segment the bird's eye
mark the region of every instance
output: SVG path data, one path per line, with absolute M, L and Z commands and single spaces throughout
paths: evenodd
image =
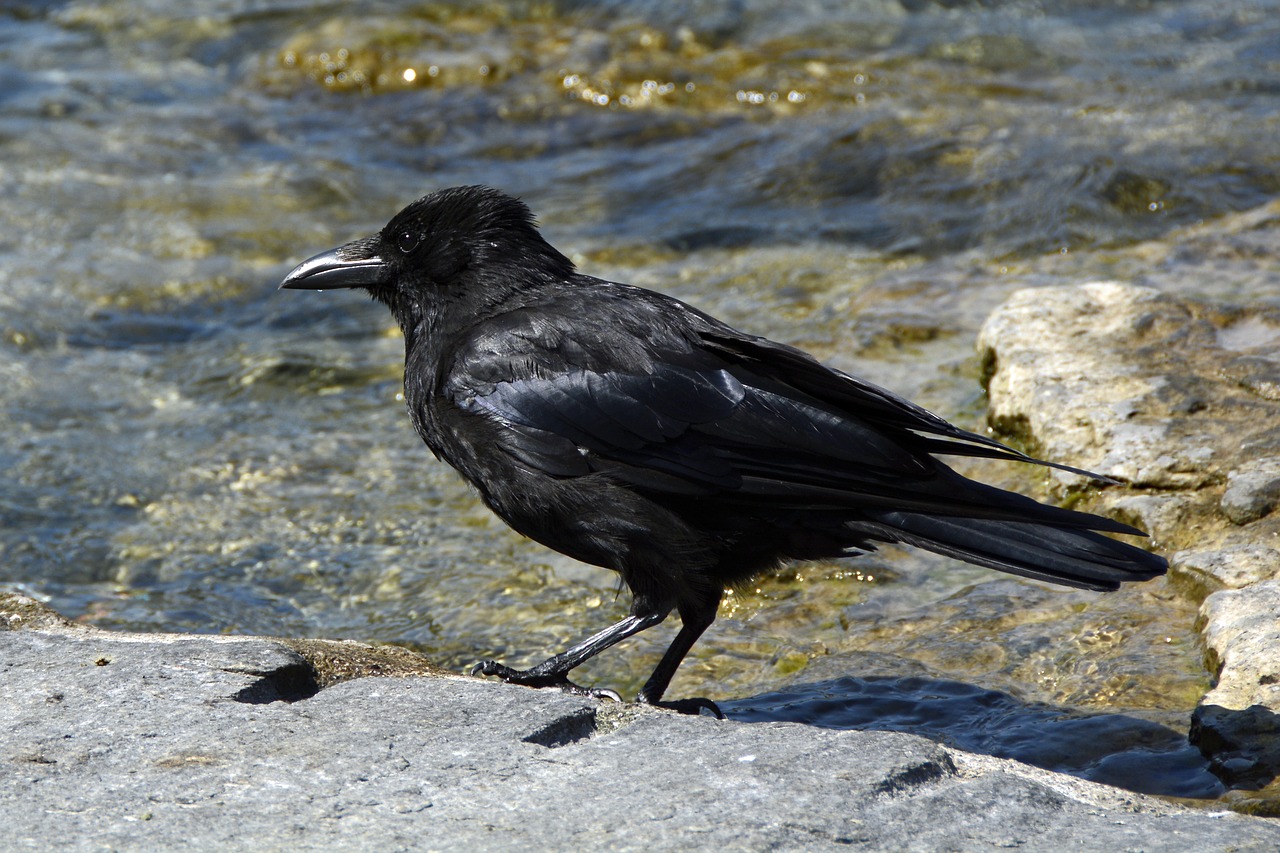
M 397 248 L 403 253 L 408 254 L 418 247 L 421 241 L 421 235 L 417 232 L 405 230 L 399 233 L 396 239 Z

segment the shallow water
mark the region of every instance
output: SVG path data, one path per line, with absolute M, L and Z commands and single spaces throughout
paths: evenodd
M 589 272 L 670 292 L 749 330 L 799 345 L 977 429 L 985 411 L 972 346 L 979 323 L 1014 288 L 1106 275 L 1208 298 L 1280 303 L 1277 261 L 1183 251 L 1183 229 L 1259 205 L 1279 190 L 1280 3 L 1133 3 L 649 3 L 337 4 L 233 0 L 187 8 L 152 1 L 32 2 L 0 9 L 0 462 L 0 582 L 104 627 L 342 637 L 409 644 L 454 667 L 488 655 L 528 664 L 622 615 L 626 604 L 610 574 L 549 553 L 510 534 L 413 436 L 399 399 L 401 344 L 383 310 L 350 294 L 276 293 L 275 282 L 300 258 L 377 228 L 406 202 L 438 186 L 486 182 L 525 197 L 551 240 Z M 743 696 L 740 715 L 919 730 L 966 747 L 1016 757 L 1158 793 L 1207 797 L 1221 794 L 1177 738 L 1206 683 L 1190 607 L 1158 582 L 1110 596 L 1047 589 L 928 555 L 887 549 L 859 560 L 790 569 L 733 595 L 674 683 L 673 695 Z M 634 691 L 675 629 L 666 625 L 589 664 L 583 680 Z M 986 464 L 972 469 L 997 484 L 1042 494 L 1041 473 Z M 1022 751 L 1041 732 L 1053 749 Z
M 729 718 L 745 721 L 791 720 L 827 728 L 911 732 L 964 750 L 1008 758 L 1143 793 L 1196 800 L 1215 798 L 1226 793 L 1223 784 L 1208 770 L 1198 750 L 1187 742 L 1185 731 L 1147 718 L 1116 713 L 1095 713 L 1025 701 L 1016 696 L 967 683 L 917 676 L 887 677 L 843 677 L 821 682 L 805 683 L 749 699 L 725 703 L 723 710 Z

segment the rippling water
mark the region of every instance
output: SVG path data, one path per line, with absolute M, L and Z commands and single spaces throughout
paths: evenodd
M 587 272 L 668 291 L 749 330 L 803 346 L 977 429 L 984 409 L 971 347 L 979 322 L 1013 288 L 1107 275 L 1209 298 L 1280 302 L 1275 261 L 1230 267 L 1179 251 L 1180 229 L 1262 204 L 1279 190 L 1280 2 L 830 2 L 324 3 L 286 0 L 31 2 L 0 7 L 0 460 L 0 583 L 38 595 L 66 614 L 116 628 L 332 636 L 410 644 L 452 666 L 490 655 L 528 663 L 622 614 L 613 576 L 543 551 L 508 532 L 416 440 L 399 403 L 401 344 L 383 311 L 348 294 L 276 294 L 275 282 L 299 258 L 375 229 L 408 201 L 439 186 L 487 182 L 526 198 L 551 239 Z M 1205 683 L 1190 608 L 1159 582 L 1110 596 L 1046 589 L 927 555 L 889 551 L 854 562 L 799 567 L 733 596 L 673 686 L 673 694 L 752 695 L 734 715 L 899 727 L 1159 793 L 1206 797 L 1221 793 L 1179 739 Z M 635 690 L 671 633 L 643 637 L 591 664 L 586 679 Z M 981 465 L 980 475 L 1033 493 L 1042 486 L 1038 472 Z M 1018 751 L 1028 732 L 1044 734 L 1056 749 Z

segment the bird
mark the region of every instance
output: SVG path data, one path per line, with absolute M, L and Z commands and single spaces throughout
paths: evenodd
M 1146 535 L 1119 521 L 1047 504 L 965 477 L 943 463 L 938 456 L 981 457 L 1043 465 L 1111 483 L 1106 477 L 1030 456 L 981 434 L 964 430 L 895 393 L 823 363 L 798 348 L 743 332 L 672 296 L 579 273 L 573 262 L 544 239 L 527 204 L 490 186 L 462 186 L 433 191 L 399 211 L 381 231 L 308 258 L 288 273 L 278 287 L 293 290 L 360 289 L 391 310 L 405 344 L 404 397 L 412 424 L 429 449 L 473 486 L 482 501 L 515 531 L 564 555 L 616 572 L 632 597 L 628 616 L 525 671 L 484 659 L 470 671 L 514 683 L 618 700 L 614 690 L 579 686 L 568 675 L 587 659 L 677 613 L 682 625 L 635 699 L 688 714 L 724 715 L 710 698 L 663 699 L 681 661 L 715 619 L 724 592 L 786 563 L 866 554 L 880 543 L 901 543 L 1024 577 L 1101 592 L 1159 576 L 1168 568 L 1162 556 L 1103 534 Z

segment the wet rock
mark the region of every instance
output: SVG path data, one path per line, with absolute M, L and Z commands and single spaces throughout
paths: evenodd
M 906 734 L 823 730 L 796 724 L 717 721 L 455 676 L 361 677 L 324 687 L 305 657 L 280 642 L 261 638 L 111 633 L 47 620 L 0 634 L 0 712 L 8 730 L 0 751 L 0 802 L 7 846 L 37 848 L 57 837 L 61 849 L 415 849 L 425 842 L 439 849 L 687 849 L 991 849 L 1209 849 L 1270 850 L 1280 845 L 1280 826 L 1259 818 L 1199 811 L 992 757 L 973 755 Z M 27 599 L 0 596 L 0 613 L 40 609 Z
M 1246 469 L 1232 471 L 1228 474 L 1227 485 L 1220 504 L 1224 513 L 1234 524 L 1245 525 L 1272 512 L 1280 499 L 1280 457 L 1269 457 L 1256 460 Z
M 1148 532 L 1152 537 L 1151 547 L 1165 551 L 1184 543 L 1189 548 L 1213 543 L 1198 540 L 1194 533 L 1210 528 L 1217 523 L 1214 519 L 1218 511 L 1202 497 L 1194 493 L 1158 492 L 1147 494 L 1133 494 L 1126 491 L 1110 490 L 1094 496 L 1095 502 L 1111 514 Z M 1179 573 L 1173 572 L 1172 576 L 1179 580 Z
M 1066 460 L 1141 488 L 1195 489 L 1218 484 L 1245 462 L 1244 448 L 1280 434 L 1275 405 L 1219 378 L 1226 354 L 1219 344 L 1219 333 L 1240 319 L 1228 312 L 1167 296 L 1153 289 L 1110 282 L 1096 282 L 1079 286 L 1032 289 L 1016 292 L 984 325 L 978 343 L 989 376 L 990 420 L 999 431 L 1027 434 L 1051 459 Z
M 989 380 L 991 423 L 999 430 L 1016 433 L 1045 457 L 1094 470 L 1130 485 L 1077 496 L 1089 507 L 1145 526 L 1161 549 L 1172 552 L 1170 578 L 1192 599 L 1204 599 L 1200 620 L 1210 668 L 1218 682 L 1196 711 L 1192 736 L 1226 782 L 1244 787 L 1265 783 L 1280 774 L 1280 656 L 1280 550 L 1280 520 L 1274 510 L 1280 498 L 1280 411 L 1273 380 L 1279 373 L 1280 314 L 1273 308 L 1238 308 L 1177 299 L 1152 289 L 1110 282 L 1019 291 L 988 319 L 979 342 Z M 1081 481 L 1064 474 L 1058 481 L 1063 490 L 1082 488 Z
M 1217 678 L 1216 686 L 1202 700 L 1193 720 L 1192 738 L 1213 761 L 1215 772 L 1228 783 L 1246 787 L 1263 786 L 1273 778 L 1280 759 L 1280 628 L 1280 580 L 1270 580 L 1235 590 L 1224 590 L 1207 597 L 1201 609 L 1207 661 Z
M 1245 544 L 1209 550 L 1179 551 L 1171 559 L 1171 569 L 1197 599 L 1202 599 L 1214 592 L 1225 589 L 1240 589 L 1268 579 L 1280 577 L 1280 550 L 1259 544 Z

